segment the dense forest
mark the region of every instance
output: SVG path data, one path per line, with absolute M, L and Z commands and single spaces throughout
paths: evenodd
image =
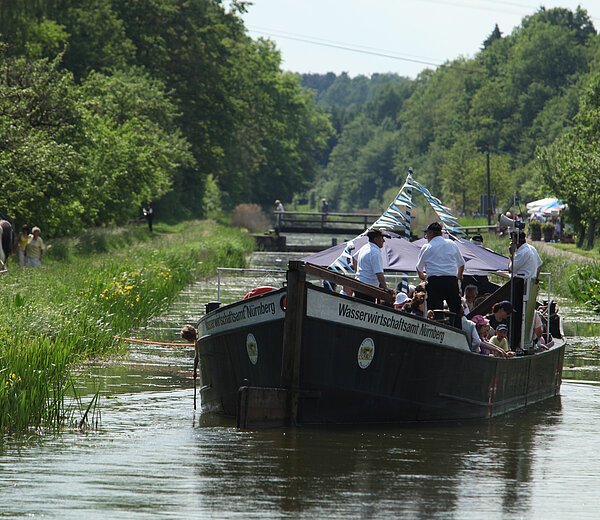
M 40 224 L 47 235 L 75 232 L 89 226 L 119 224 L 139 215 L 141 204 L 151 199 L 162 218 L 201 217 L 249 201 L 268 207 L 277 198 L 287 201 L 328 197 L 331 210 L 378 209 L 390 203 L 411 165 L 417 177 L 458 213 L 474 213 L 486 188 L 486 153 L 490 159 L 492 191 L 500 209 L 510 207 L 516 194 L 522 202 L 553 193 L 567 202 L 580 239 L 591 247 L 600 213 L 600 73 L 600 38 L 585 10 L 540 9 L 507 36 L 496 26 L 473 58 L 460 58 L 423 73 L 413 80 L 388 73 L 350 78 L 347 74 L 301 75 L 281 71 L 281 54 L 269 40 L 249 38 L 241 16 L 251 5 L 246 1 L 189 0 L 1 0 L 0 15 L 0 208 L 20 221 Z
M 499 210 L 507 210 L 517 201 L 527 202 L 547 195 L 557 195 L 570 205 L 569 217 L 576 229 L 580 242 L 587 238 L 587 245 L 591 247 L 600 213 L 600 77 L 600 39 L 585 10 L 542 9 L 523 20 L 520 26 L 506 37 L 496 25 L 474 58 L 450 61 L 434 71 L 425 70 L 413 81 L 391 75 L 375 75 L 371 78 L 328 75 L 303 75 L 301 84 L 316 91 L 318 104 L 329 113 L 336 132 L 325 169 L 308 196 L 311 202 L 327 197 L 331 207 L 341 210 L 384 207 L 391 201 L 406 177 L 407 168 L 413 166 L 418 181 L 429 187 L 458 213 L 470 214 L 479 211 L 481 195 L 487 192 L 486 157 L 489 153 L 491 188 Z
M 0 162 L 1 176 L 0 207 L 17 219 L 42 225 L 46 234 L 74 232 L 88 226 L 121 223 L 140 214 L 141 204 L 152 199 L 159 216 L 196 217 L 246 200 L 270 205 L 275 198 L 290 199 L 296 191 L 308 187 L 318 171 L 333 131 L 327 116 L 315 105 L 313 94 L 301 87 L 297 75 L 281 72 L 281 57 L 271 42 L 248 38 L 240 16 L 244 2 L 233 2 L 228 11 L 216 0 L 2 0 L 0 11 L 0 32 L 3 43 L 0 49 Z

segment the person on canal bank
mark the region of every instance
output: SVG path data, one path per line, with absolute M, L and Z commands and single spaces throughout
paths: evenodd
M 449 310 L 457 317 L 454 323 L 457 328 L 461 326 L 460 320 L 462 305 L 459 283 L 463 276 L 465 262 L 458 247 L 454 241 L 442 237 L 442 226 L 437 222 L 433 222 L 426 228 L 426 237 L 429 242 L 421 247 L 417 262 L 416 269 L 420 279 L 427 282 L 427 308 L 433 310 L 442 309 L 444 300 L 447 302 Z
M 283 205 L 281 201 L 277 199 L 274 204 L 274 210 L 276 215 L 276 219 L 277 225 L 278 227 L 282 225 L 284 222 L 284 216 L 283 214 L 285 210 Z
M 153 208 L 150 202 L 148 202 L 146 206 L 143 209 L 143 213 L 148 225 L 149 231 L 152 232 L 153 230 L 153 223 L 154 213 Z
M 28 224 L 23 224 L 21 231 L 18 236 L 17 247 L 19 264 L 22 268 L 27 265 L 26 258 L 26 249 L 29 242 L 32 238 L 32 236 L 30 233 L 30 229 Z
M 45 250 L 45 246 L 43 241 L 40 235 L 41 231 L 39 227 L 36 226 L 32 228 L 32 236 L 27 245 L 25 253 L 27 260 L 27 266 L 34 267 L 40 266 L 43 255 Z
M 391 293 L 393 292 L 387 285 L 384 274 L 382 253 L 382 249 L 385 242 L 385 238 L 390 236 L 385 234 L 380 229 L 371 229 L 366 233 L 369 240 L 358 252 L 357 257 L 357 268 L 356 279 L 362 282 L 385 290 Z M 364 300 L 375 302 L 375 298 L 366 294 L 355 291 L 355 296 Z
M 329 207 L 328 201 L 324 198 L 323 198 L 321 202 L 321 214 L 322 223 L 325 224 L 327 220 L 327 218 Z

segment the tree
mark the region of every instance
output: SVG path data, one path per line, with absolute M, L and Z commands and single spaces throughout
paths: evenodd
M 84 210 L 80 201 L 83 193 L 83 180 L 77 150 L 72 143 L 81 130 L 77 91 L 71 74 L 59 68 L 59 59 L 51 61 L 45 59 L 30 61 L 23 58 L 12 58 L 0 53 L 0 169 L 2 173 L 2 188 L 0 192 L 0 207 L 4 207 L 17 221 L 36 223 L 44 228 L 44 233 L 50 236 L 60 231 L 67 232 L 79 229 Z
M 189 145 L 175 123 L 177 114 L 174 106 L 167 97 L 162 83 L 151 78 L 138 68 L 109 75 L 92 72 L 80 88 L 83 96 L 85 139 L 80 144 L 82 160 L 86 173 L 86 187 L 85 198 L 89 202 L 86 213 L 86 222 L 93 225 L 121 223 L 138 214 L 140 206 L 147 200 L 158 200 L 172 189 L 173 181 L 178 172 L 194 165 Z
M 595 73 L 590 76 L 585 90 L 581 99 L 579 112 L 575 118 L 575 126 L 559 138 L 550 146 L 541 149 L 538 154 L 540 171 L 544 180 L 554 193 L 566 202 L 580 221 L 573 222 L 579 229 L 579 245 L 583 245 L 584 231 L 587 249 L 594 246 L 596 228 L 600 219 L 600 73 Z
M 483 43 L 483 49 L 487 49 L 489 47 L 496 41 L 501 39 L 502 37 L 502 33 L 499 28 L 498 24 L 495 24 L 494 30 L 492 32 L 486 39 Z

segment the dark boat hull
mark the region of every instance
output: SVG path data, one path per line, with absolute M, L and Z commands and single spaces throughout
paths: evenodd
M 505 359 L 474 354 L 469 351 L 464 334 L 447 326 L 327 292 L 308 284 L 303 316 L 301 321 L 296 424 L 410 422 L 489 418 L 559 395 L 564 352 L 564 343 L 536 355 Z M 239 387 L 278 388 L 286 385 L 282 375 L 285 313 L 280 305 L 285 292 L 277 291 L 248 301 L 255 306 L 261 301 L 270 309 L 279 304 L 279 310 L 263 320 L 245 319 L 223 329 L 216 326 L 214 334 L 204 328 L 198 344 L 202 382 L 201 398 L 202 410 L 237 415 Z M 207 318 L 239 314 L 247 303 L 239 302 L 210 314 Z M 252 346 L 254 340 L 257 356 Z

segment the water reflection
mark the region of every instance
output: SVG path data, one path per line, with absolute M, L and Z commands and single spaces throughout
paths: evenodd
M 199 478 L 198 492 L 209 502 L 211 510 L 219 510 L 226 518 L 244 513 L 248 503 L 262 496 L 268 511 L 288 517 L 330 515 L 333 505 L 336 517 L 405 516 L 427 518 L 445 517 L 454 512 L 463 518 L 476 501 L 479 514 L 501 512 L 509 516 L 531 509 L 534 451 L 548 444 L 541 432 L 561 426 L 560 398 L 522 413 L 511 414 L 511 418 L 453 424 L 381 428 L 310 428 L 247 432 L 228 429 L 226 435 L 213 416 L 211 425 L 199 429 L 194 470 Z

